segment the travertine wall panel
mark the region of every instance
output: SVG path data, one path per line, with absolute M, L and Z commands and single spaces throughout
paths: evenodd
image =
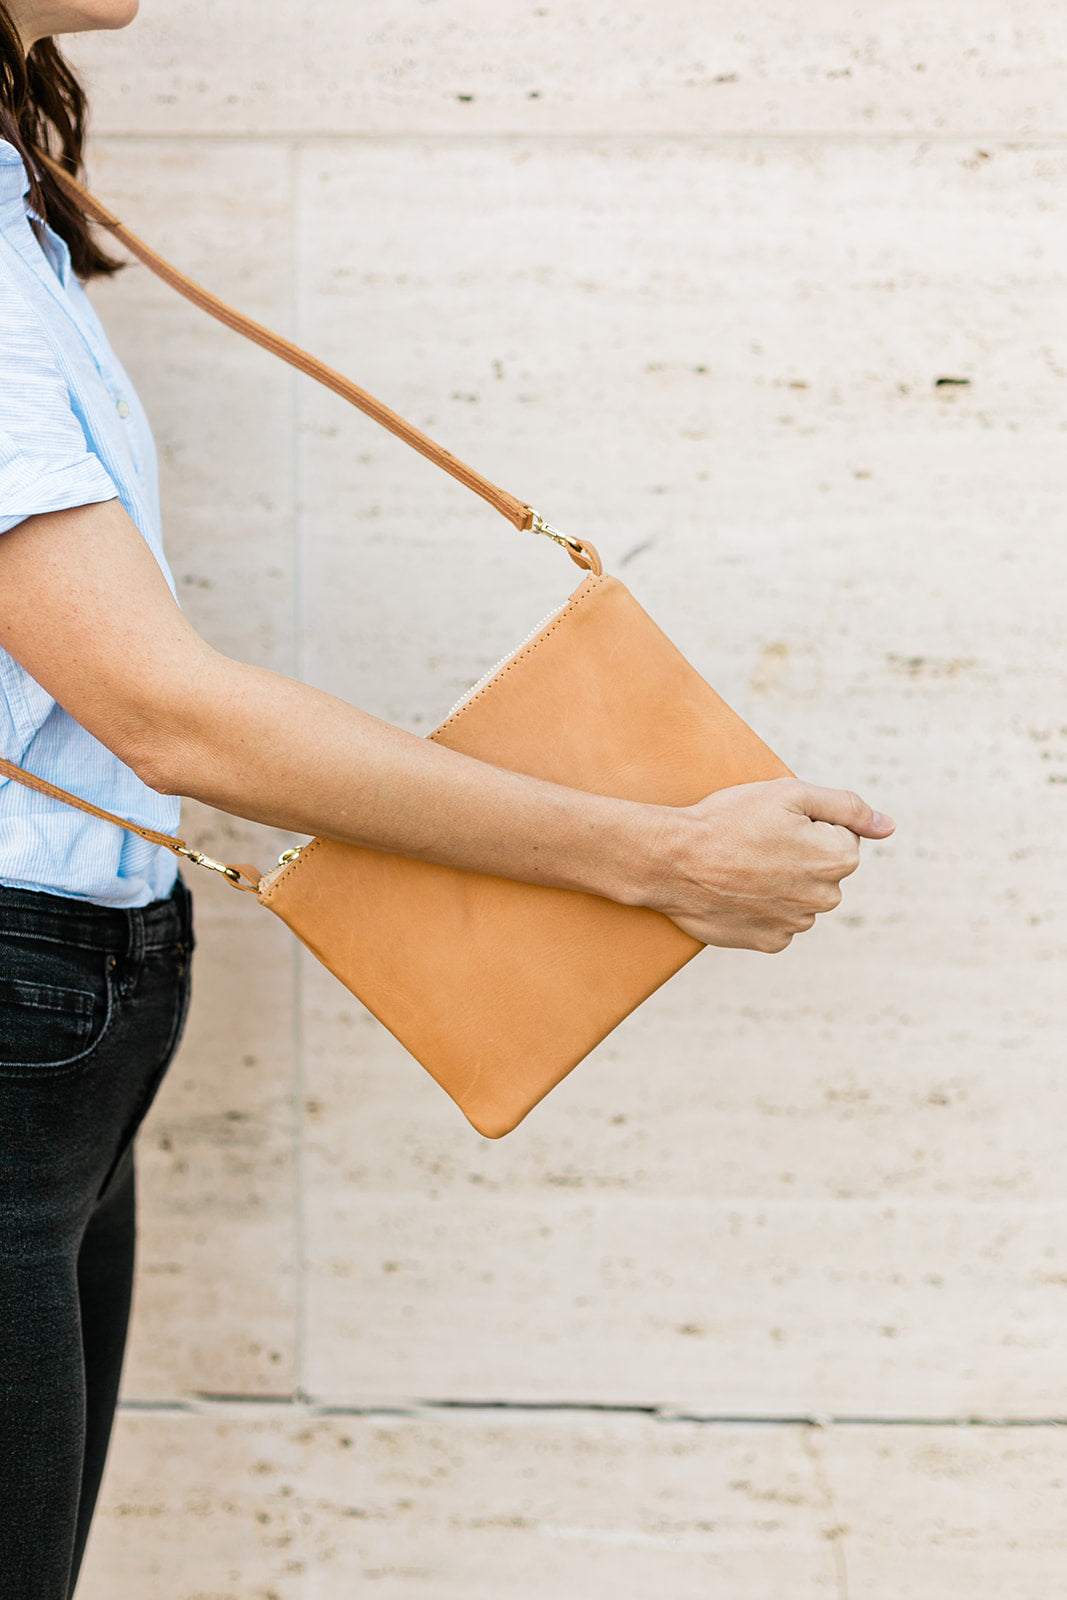
M 328 1193 L 336 1192 L 347 1214 L 365 1210 L 368 1198 L 435 1193 L 455 1207 L 474 1185 L 488 1192 L 532 1197 L 566 1190 L 712 1198 L 936 1199 L 950 1193 L 964 1203 L 1010 1200 L 1045 1205 L 1060 1199 L 1060 1045 L 1055 1027 L 1061 988 L 1054 964 L 1007 970 L 999 1005 L 983 996 L 972 969 L 897 968 L 890 996 L 859 993 L 861 930 L 818 933 L 773 974 L 755 957 L 716 951 L 703 956 L 615 1034 L 504 1143 L 482 1141 L 388 1034 L 312 970 L 308 1001 L 309 1149 Z M 1003 1111 L 1008 1087 L 1021 1104 L 1010 1118 Z
M 150 1593 L 154 1600 L 305 1600 L 372 1592 L 389 1600 L 567 1600 L 593 1594 L 697 1600 L 720 1593 L 760 1600 L 827 1600 L 858 1593 L 872 1600 L 1004 1600 L 1004 1596 L 1058 1592 L 1064 1559 L 1062 1431 L 919 1428 L 704 1427 L 639 1418 L 427 1415 L 410 1418 L 253 1418 L 231 1415 L 125 1418 L 107 1515 L 96 1530 L 84 1600 Z
M 809 8 L 741 0 L 711 9 L 697 0 L 615 7 L 480 0 L 399 0 L 380 6 L 214 4 L 211 0 L 146 0 L 142 25 L 133 33 L 79 44 L 79 59 L 105 74 L 113 92 L 97 114 L 101 130 L 209 132 L 455 132 L 524 131 L 546 138 L 564 132 L 846 131 L 979 130 L 1026 132 L 1063 128 L 1062 79 L 1067 50 L 1062 14 L 1041 0 L 949 0 L 933 9 L 921 0 L 884 0 L 858 9 L 852 0 L 825 0 Z
M 181 603 L 196 626 L 205 630 L 218 647 L 279 670 L 293 669 L 294 461 L 292 381 L 285 369 L 188 305 L 137 263 L 112 281 L 96 286 L 93 295 L 154 421 L 159 452 L 169 554 Z M 252 205 L 239 204 L 249 181 L 244 151 L 218 141 L 209 145 L 156 144 L 144 149 L 98 144 L 94 149 L 92 178 L 122 219 L 152 236 L 149 242 L 257 318 L 287 333 L 292 311 L 292 186 L 286 147 L 264 145 Z
M 670 1402 L 710 1415 L 970 1418 L 1058 1414 L 1062 1403 L 1062 1325 L 1066 1234 L 1061 1213 L 1007 1206 L 996 1211 L 947 1203 L 734 1201 L 731 1205 L 633 1198 L 610 1193 L 523 1203 L 496 1195 L 455 1205 L 413 1200 L 375 1206 L 375 1253 L 358 1229 L 321 1222 L 310 1264 L 331 1280 L 312 1288 L 308 1375 L 314 1393 L 378 1398 L 402 1395 L 606 1404 Z
M 95 1555 L 124 1593 L 151 1592 L 154 1600 L 232 1600 L 273 1595 L 281 1600 L 372 1591 L 395 1600 L 423 1594 L 442 1600 L 568 1596 L 604 1590 L 651 1597 L 666 1590 L 678 1600 L 703 1600 L 710 1584 L 727 1583 L 735 1593 L 769 1594 L 775 1581 L 806 1600 L 833 1593 L 834 1556 L 825 1539 L 821 1486 L 810 1456 L 795 1430 L 731 1429 L 715 1435 L 685 1424 L 651 1424 L 644 1419 L 420 1418 L 322 1417 L 295 1426 L 286 1419 L 213 1415 L 123 1420 L 129 1443 L 144 1452 L 148 1481 L 115 1471 L 111 1515 L 98 1531 Z M 197 1467 L 207 1449 L 215 1466 L 210 1474 Z M 193 1536 L 179 1543 L 172 1532 L 181 1522 Z M 105 1591 L 86 1584 L 88 1600 Z
M 1060 616 L 1034 579 L 1052 558 L 1044 536 L 1062 485 L 1059 220 L 1044 209 L 1045 157 L 1028 151 L 1006 157 L 1003 171 L 969 173 L 970 146 L 939 151 L 927 171 L 910 151 L 551 151 L 447 148 L 305 153 L 301 202 L 304 336 L 497 476 L 597 540 L 738 702 L 804 700 L 789 712 L 791 742 L 820 733 L 867 759 L 839 702 L 859 690 L 902 707 L 935 676 L 941 696 L 961 693 L 957 678 L 1007 666 L 1054 671 Z M 325 394 L 300 394 L 308 432 L 303 458 L 311 584 L 335 610 L 327 627 L 315 610 L 309 664 L 322 680 L 414 722 L 507 647 L 539 603 L 562 593 L 570 571 L 552 551 L 523 550 L 493 517 Z M 1030 666 L 1035 626 L 1052 648 Z M 934 387 L 945 376 L 970 379 L 968 391 Z M 441 623 L 442 597 L 456 618 L 450 635 Z M 947 619 L 959 652 L 945 653 Z
M 313 1393 L 651 1403 L 663 1397 L 717 1414 L 1022 1415 L 1057 1413 L 1061 1400 L 1065 1217 L 1059 1181 L 1058 983 L 1015 969 L 1004 980 L 1024 1001 L 984 998 L 970 972 L 905 973 L 893 999 L 849 995 L 864 978 L 844 935 L 808 955 L 769 998 L 754 959 L 710 953 L 681 980 L 680 993 L 659 995 L 502 1146 L 477 1139 L 377 1025 L 334 1000 L 327 977 L 311 985 L 323 1007 L 308 1010 L 308 1385 Z M 1027 1110 L 1005 1118 L 1005 1083 Z
M 999 1245 L 1004 1191 L 1025 1197 L 1010 1234 L 1058 1239 L 1061 985 L 1062 925 L 1048 887 L 1048 860 L 1063 858 L 1057 719 L 1062 699 L 1062 611 L 1048 531 L 1064 482 L 1056 298 L 1060 223 L 1043 208 L 1060 159 L 1025 150 L 981 162 L 966 145 L 924 156 L 899 148 L 547 150 L 439 145 L 405 150 L 310 147 L 300 163 L 304 335 L 463 453 L 517 486 L 526 454 L 546 487 L 528 491 L 565 525 L 590 532 L 713 679 L 802 771 L 863 787 L 901 816 L 901 840 L 871 851 L 842 918 L 776 964 L 713 951 L 630 1022 L 504 1147 L 488 1148 L 463 1129 L 380 1030 L 315 974 L 309 975 L 309 1384 L 314 1392 L 511 1394 L 572 1399 L 699 1395 L 714 1407 L 911 1414 L 1056 1408 L 1061 1293 L 1057 1267 Z M 542 551 L 524 552 L 495 520 L 314 392 L 304 396 L 309 674 L 381 713 L 424 727 L 550 603 Z M 874 1272 L 893 1314 L 870 1319 L 873 1267 L 889 1253 L 894 1269 Z M 974 1366 L 959 1363 L 960 1328 L 981 1328 Z M 911 1197 L 901 1217 L 853 1199 Z M 795 1300 L 779 1281 L 782 1260 L 795 1260 Z M 576 1185 L 596 1195 L 585 1207 L 558 1193 Z M 734 1256 L 726 1242 L 733 1217 L 745 1217 Z M 1003 1116 L 1008 1071 L 1019 1109 Z M 984 1138 L 959 1136 L 972 1115 Z

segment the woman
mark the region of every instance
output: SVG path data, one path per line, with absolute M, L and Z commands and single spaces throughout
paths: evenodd
M 886 838 L 894 826 L 853 795 L 788 781 L 730 789 L 684 811 L 610 800 L 501 771 L 400 731 L 315 689 L 220 656 L 183 621 L 163 555 L 153 447 L 146 420 L 78 282 L 116 267 L 34 157 L 45 146 L 79 170 L 84 97 L 52 42 L 53 34 L 126 25 L 138 0 L 0 0 L 0 755 L 146 827 L 174 832 L 180 794 L 276 827 L 656 908 L 705 943 L 777 952 L 840 900 L 840 881 L 858 865 L 858 837 Z M 134 1239 L 133 1138 L 182 1032 L 192 941 L 188 896 L 170 857 L 122 830 L 0 781 L 0 1593 L 24 1600 L 62 1600 L 73 1592 L 105 1459 L 119 1379 L 129 1305 Z

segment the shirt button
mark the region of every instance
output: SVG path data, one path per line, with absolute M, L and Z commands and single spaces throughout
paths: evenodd
M 130 407 L 128 403 L 125 399 L 119 399 L 116 404 L 117 411 L 120 418 L 125 419 L 130 415 Z

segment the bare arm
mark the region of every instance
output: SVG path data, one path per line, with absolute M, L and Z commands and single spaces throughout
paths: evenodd
M 29 519 L 0 538 L 0 643 L 78 721 L 158 791 L 189 796 L 250 820 L 495 875 L 589 892 L 664 911 L 703 942 L 777 950 L 840 900 L 839 883 L 858 863 L 858 836 L 886 838 L 893 826 L 854 796 L 786 781 L 727 790 L 691 808 L 658 807 L 594 796 L 495 768 L 393 727 L 319 690 L 221 656 L 196 634 L 174 602 L 153 557 L 118 500 Z

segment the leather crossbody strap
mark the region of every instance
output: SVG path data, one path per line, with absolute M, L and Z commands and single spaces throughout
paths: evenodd
M 56 181 L 94 221 L 107 230 L 154 273 L 200 309 L 329 388 L 484 499 L 520 530 L 543 534 L 561 546 L 581 569 L 599 574 L 603 570 L 594 546 L 563 534 L 546 522 L 534 509 L 466 465 L 366 391 L 307 352 L 236 310 L 191 280 L 143 242 L 54 160 L 39 152 Z M 128 831 L 187 860 L 224 874 L 235 887 L 255 891 L 259 874 L 251 867 L 226 865 L 189 848 L 183 840 L 139 825 L 77 797 L 0 757 L 0 775 Z
M 502 515 L 518 529 L 543 534 L 560 544 L 583 570 L 596 571 L 600 564 L 590 547 L 550 526 L 533 508 L 465 464 L 370 393 L 295 344 L 254 321 L 193 281 L 142 241 L 53 159 L 42 156 L 55 180 L 95 222 L 108 231 L 157 276 L 206 313 L 332 390 L 493 506 Z
M 184 840 L 134 823 L 76 796 L 0 757 L 0 774 L 28 788 L 130 832 L 150 843 L 194 863 L 222 873 L 235 887 L 252 890 L 257 889 L 259 875 L 254 868 L 224 864 L 188 847 Z

